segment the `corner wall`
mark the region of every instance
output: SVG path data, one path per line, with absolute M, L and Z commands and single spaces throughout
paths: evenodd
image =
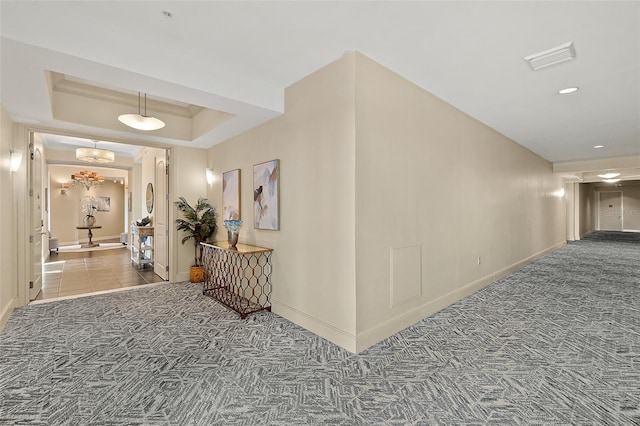
M 285 114 L 210 149 L 207 165 L 214 169 L 215 181 L 209 188 L 208 199 L 222 212 L 222 172 L 241 168 L 241 242 L 273 248 L 272 302 L 274 312 L 355 353 L 360 351 L 477 290 L 542 255 L 565 244 L 565 210 L 562 179 L 553 173 L 550 163 L 380 65 L 353 51 L 286 89 Z M 253 164 L 280 158 L 280 231 L 253 230 Z M 226 240 L 226 233 L 220 217 L 217 240 Z
M 361 54 L 356 54 L 356 207 L 357 347 L 359 351 L 472 293 L 537 257 L 565 243 L 565 209 L 562 179 L 553 174 L 551 164 L 492 129 Z
M 169 251 L 171 262 L 170 280 L 175 282 L 188 281 L 190 269 L 193 263 L 193 244 L 191 240 L 184 245 L 180 244 L 183 234 L 176 231 L 175 219 L 182 216 L 174 204 L 180 196 L 184 196 L 190 204 L 194 204 L 199 197 L 207 196 L 207 185 L 205 172 L 207 165 L 207 157 L 208 151 L 203 149 L 180 147 L 173 147 L 171 151 L 169 162 L 171 181 L 169 191 L 169 220 L 168 224 L 169 232 L 174 235 Z M 146 213 L 146 208 L 143 204 L 142 209 L 144 216 Z
M 630 182 L 623 182 L 622 186 L 623 190 L 623 230 L 626 231 L 640 232 L 640 181 L 634 181 Z
M 17 281 L 18 277 L 16 251 L 17 243 L 17 218 L 15 214 L 16 209 L 11 207 L 14 203 L 14 182 L 16 178 L 9 168 L 10 152 L 13 147 L 14 131 L 14 125 L 4 107 L 0 104 L 0 206 L 0 262 L 0 331 L 3 328 L 14 307 L 18 296 L 17 287 Z M 22 168 L 26 160 L 26 153 L 23 152 Z
M 355 281 L 354 200 L 355 196 L 354 175 L 354 53 L 348 54 L 285 89 L 285 114 L 210 149 L 209 166 L 214 169 L 215 181 L 208 193 L 210 202 L 222 213 L 222 172 L 241 168 L 241 219 L 240 242 L 273 248 L 273 292 L 271 298 L 274 312 L 351 351 L 355 351 Z M 280 231 L 256 230 L 253 226 L 253 165 L 275 159 L 280 159 Z M 217 240 L 226 240 L 226 231 L 220 217 Z
M 597 199 L 595 189 L 595 184 L 591 183 L 579 184 L 579 237 L 582 238 L 595 230 L 597 225 Z

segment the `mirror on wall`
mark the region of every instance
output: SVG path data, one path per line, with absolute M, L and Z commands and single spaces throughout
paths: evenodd
M 152 183 L 148 183 L 146 191 L 146 203 L 147 211 L 150 215 L 152 213 L 154 205 L 154 192 Z

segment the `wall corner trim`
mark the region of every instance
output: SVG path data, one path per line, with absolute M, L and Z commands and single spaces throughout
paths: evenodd
M 283 317 L 288 320 L 333 343 L 355 354 L 356 346 L 356 339 L 354 335 L 296 309 L 284 303 L 271 299 L 272 308 L 272 312 Z

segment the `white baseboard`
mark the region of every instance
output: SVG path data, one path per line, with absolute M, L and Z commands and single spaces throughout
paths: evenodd
M 276 300 L 271 300 L 272 308 L 272 312 L 281 316 L 325 339 L 353 353 L 356 353 L 356 340 L 354 335 L 349 333 L 334 326 L 296 309 L 286 304 Z
M 623 232 L 631 232 L 640 233 L 640 230 L 630 229 L 623 229 Z
M 4 307 L 2 309 L 0 312 L 0 330 L 1 332 L 4 328 L 7 322 L 10 315 L 13 311 L 15 307 L 15 298 L 11 298 L 8 304 Z
M 398 332 L 472 294 L 492 283 L 536 260 L 541 257 L 566 245 L 566 241 L 564 241 L 499 270 L 439 297 L 387 321 L 373 328 L 358 334 L 356 338 L 356 354 L 388 337 Z
M 358 353 L 386 338 L 412 325 L 421 320 L 474 293 L 492 283 L 517 270 L 541 257 L 566 245 L 566 240 L 553 246 L 503 268 L 453 291 L 402 314 L 356 336 L 288 305 L 278 300 L 271 299 L 273 312 L 285 318 L 327 340 L 353 353 Z
M 59 245 L 61 246 L 76 245 L 89 242 L 88 241 L 88 236 L 87 238 L 83 238 L 78 240 L 60 242 Z M 117 239 L 119 243 L 120 235 L 119 233 L 118 235 L 97 237 L 92 238 L 92 241 L 96 242 L 108 240 Z

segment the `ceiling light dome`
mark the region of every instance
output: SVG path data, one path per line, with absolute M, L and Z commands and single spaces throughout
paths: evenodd
M 81 161 L 87 162 L 98 163 L 110 163 L 115 161 L 115 155 L 113 151 L 106 150 L 97 148 L 97 141 L 93 140 L 94 144 L 94 148 L 76 148 L 76 158 Z
M 124 124 L 134 129 L 146 131 L 157 130 L 163 128 L 166 124 L 161 120 L 151 116 L 147 116 L 146 97 L 146 92 L 145 95 L 144 116 L 141 112 L 141 99 L 140 92 L 138 92 L 138 114 L 123 114 L 118 117 L 118 120 Z
M 164 122 L 154 117 L 145 116 L 138 114 L 123 114 L 118 117 L 118 120 L 124 124 L 130 127 L 140 130 L 148 131 L 160 129 L 166 126 Z
M 611 172 L 613 173 L 600 174 L 596 176 L 603 178 L 604 179 L 612 179 L 617 177 L 620 176 L 620 173 L 615 173 Z

